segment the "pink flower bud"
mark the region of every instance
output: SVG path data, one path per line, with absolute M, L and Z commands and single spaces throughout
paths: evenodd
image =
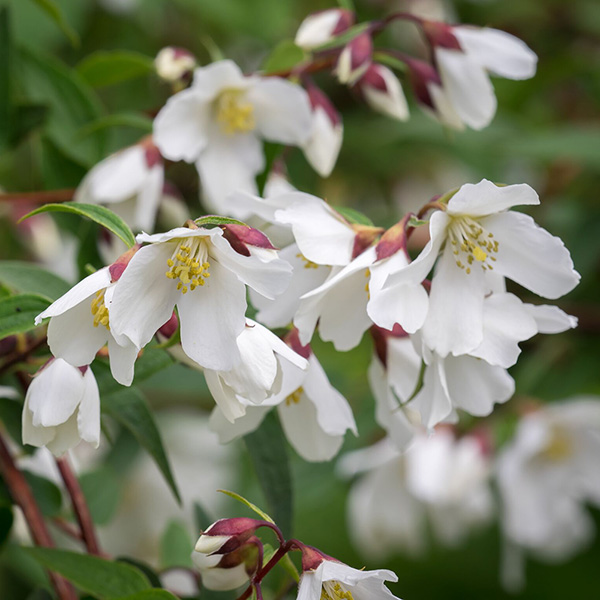
M 358 84 L 360 91 L 368 105 L 374 110 L 392 118 L 402 121 L 408 120 L 409 112 L 407 102 L 400 81 L 390 69 L 380 64 L 371 64 L 361 79 Z
M 373 50 L 372 39 L 369 33 L 365 32 L 352 39 L 344 48 L 340 54 L 336 65 L 335 72 L 339 81 L 344 84 L 352 85 L 365 74 L 371 62 Z
M 345 9 L 336 8 L 314 13 L 308 16 L 301 24 L 296 34 L 295 43 L 302 48 L 309 50 L 324 44 L 331 40 L 331 39 L 347 30 L 354 22 L 355 17 L 353 12 Z
M 270 250 L 277 250 L 271 243 L 267 236 L 260 231 L 246 225 L 230 224 L 221 226 L 224 232 L 224 236 L 228 241 L 233 249 L 240 254 L 246 256 L 250 256 L 251 252 L 248 246 L 253 246 Z
M 130 261 L 139 249 L 141 245 L 137 244 L 130 248 L 124 253 L 113 263 L 109 267 L 109 272 L 111 276 L 111 281 L 114 282 L 118 281 L 125 270 Z
M 216 554 L 227 554 L 237 549 L 249 539 L 253 535 L 255 530 L 265 524 L 265 522 L 249 518 L 232 518 L 230 519 L 221 519 L 211 525 L 199 538 L 195 546 L 195 551 L 200 553 L 209 555 Z

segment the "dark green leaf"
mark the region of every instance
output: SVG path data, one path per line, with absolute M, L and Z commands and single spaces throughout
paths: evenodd
M 48 517 L 56 516 L 60 512 L 62 504 L 62 494 L 59 488 L 52 482 L 45 478 L 23 469 L 23 473 L 32 490 L 34 496 L 43 514 Z
M 19 333 L 23 333 L 35 328 L 34 320 L 36 316 L 47 308 L 50 303 L 45 297 L 33 294 L 22 294 L 6 298 L 0 299 L 0 339 Z
M 271 411 L 264 420 L 259 429 L 244 438 L 258 477 L 259 482 L 269 506 L 269 512 L 286 537 L 290 536 L 292 528 L 293 506 L 292 482 L 286 443 L 281 427 L 277 419 L 275 411 Z
M 194 546 L 187 527 L 179 521 L 170 521 L 161 539 L 160 546 L 160 564 L 163 569 L 167 569 L 173 567 L 180 567 L 193 568 L 191 557 Z
M 135 567 L 118 562 L 110 561 L 97 557 L 64 550 L 44 548 L 29 548 L 25 550 L 43 566 L 62 575 L 84 591 L 97 596 L 100 600 L 122 598 L 151 588 L 147 578 Z
M 136 52 L 115 50 L 117 51 L 98 51 L 88 56 L 77 65 L 77 71 L 88 84 L 97 88 L 115 84 L 148 74 L 154 71 L 154 66 L 152 58 Z
M 56 275 L 47 271 L 40 267 L 30 263 L 19 261 L 2 261 L 0 264 L 0 281 L 15 291 L 15 292 L 37 294 L 53 301 L 66 293 L 70 289 L 71 285 Z
M 271 523 L 274 523 L 274 520 L 265 512 L 253 503 L 248 500 L 239 494 L 231 491 L 225 490 L 217 490 L 236 500 L 243 504 L 259 515 L 262 519 Z
M 4 5 L 0 7 L 0 149 L 5 148 L 8 144 L 11 137 L 12 129 L 12 121 L 11 76 L 11 42 L 9 16 L 9 8 Z
M 15 113 L 12 120 L 13 120 L 10 137 L 10 141 L 12 145 L 16 145 L 28 134 L 32 131 L 41 127 L 45 122 L 49 114 L 49 110 L 47 106 L 35 104 L 23 104 L 15 107 Z
M 144 397 L 137 388 L 126 388 L 103 398 L 102 405 L 103 410 L 131 432 L 141 446 L 145 448 L 152 457 L 163 474 L 176 499 L 181 502 L 179 494 L 161 438 L 152 413 Z
M 334 209 L 345 218 L 349 223 L 353 224 L 370 226 L 374 225 L 370 218 L 358 211 L 352 208 L 344 206 L 338 206 Z
M 143 115 L 135 113 L 119 113 L 106 116 L 90 123 L 80 130 L 78 136 L 81 139 L 97 132 L 101 130 L 113 127 L 129 127 L 142 130 L 147 133 L 152 133 L 153 121 L 149 118 Z
M 16 400 L 9 398 L 0 398 L 0 420 L 8 432 L 10 436 L 16 443 L 21 444 L 22 434 L 22 419 L 23 405 L 21 401 Z
M 305 60 L 306 54 L 304 50 L 299 47 L 291 40 L 286 40 L 278 44 L 269 55 L 263 64 L 262 71 L 267 74 L 291 69 Z
M 40 158 L 42 175 L 45 185 L 49 189 L 56 189 L 75 188 L 80 183 L 87 172 L 87 168 L 83 167 L 80 163 L 75 161 L 61 150 L 47 135 L 41 135 Z
M 13 512 L 11 506 L 0 506 L 0 547 L 4 545 L 10 534 L 12 528 L 13 522 Z
M 78 47 L 80 44 L 80 38 L 74 29 L 69 25 L 64 16 L 60 7 L 52 0 L 33 0 L 33 2 L 39 6 L 57 25 L 69 40 L 73 47 Z
M 178 598 L 171 593 L 166 590 L 162 589 L 154 589 L 137 593 L 126 597 L 120 598 L 117 600 L 178 600 Z
M 93 522 L 98 525 L 103 525 L 108 523 L 114 514 L 118 506 L 120 498 L 120 488 L 118 480 L 113 470 L 109 467 L 102 467 L 100 469 L 81 475 L 79 479 L 81 487 L 89 508 Z
M 22 217 L 19 222 L 37 214 L 48 212 L 63 212 L 75 214 L 88 218 L 106 228 L 122 240 L 128 247 L 132 247 L 135 243 L 135 238 L 131 230 L 128 226 L 120 217 L 110 210 L 102 206 L 89 204 L 70 202 L 55 204 L 48 204 L 44 205 Z
M 48 590 L 39 588 L 32 592 L 27 596 L 26 600 L 53 600 L 53 597 Z

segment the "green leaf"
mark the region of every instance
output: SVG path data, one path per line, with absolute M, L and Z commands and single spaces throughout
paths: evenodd
M 88 218 L 106 228 L 118 237 L 129 247 L 135 246 L 135 238 L 129 226 L 117 215 L 107 208 L 99 205 L 88 204 L 73 202 L 46 204 L 32 211 L 20 219 L 19 223 L 28 218 L 37 214 L 48 212 L 63 212 L 75 214 Z
M 407 68 L 406 64 L 397 58 L 385 52 L 374 52 L 373 56 L 373 60 L 403 73 L 407 72 Z
M 355 25 L 326 43 L 313 49 L 313 52 L 318 52 L 332 48 L 336 48 L 340 46 L 345 45 L 371 26 L 369 22 L 364 22 Z
M 25 551 L 45 567 L 60 574 L 73 583 L 82 590 L 104 600 L 120 598 L 150 589 L 149 581 L 142 572 L 134 567 L 120 562 L 116 562 L 97 557 L 64 550 L 36 547 L 38 548 L 27 548 Z
M 231 491 L 225 490 L 216 490 L 236 500 L 245 505 L 260 516 L 264 520 L 274 524 L 275 522 L 266 512 L 262 511 L 259 507 L 252 503 L 241 495 Z
M 78 138 L 81 139 L 107 128 L 116 127 L 129 127 L 142 130 L 147 133 L 152 133 L 153 123 L 152 119 L 140 114 L 134 113 L 118 113 L 103 117 L 84 126 L 78 133 Z
M 11 70 L 11 41 L 9 17 L 9 8 L 4 5 L 0 7 L 0 149 L 4 148 L 8 145 L 12 132 L 12 125 Z
M 116 51 L 97 51 L 83 59 L 76 67 L 77 71 L 88 84 L 95 88 L 112 85 L 146 75 L 154 71 L 153 59 L 140 53 L 128 51 L 114 50 Z
M 109 523 L 119 505 L 120 495 L 120 488 L 118 480 L 113 470 L 109 467 L 102 467 L 97 470 L 85 473 L 79 477 L 80 485 L 87 502 L 93 522 L 98 525 L 103 525 Z
M 69 25 L 64 16 L 60 7 L 52 0 L 33 0 L 33 2 L 39 6 L 57 25 L 68 39 L 73 47 L 78 47 L 80 44 L 80 38 L 74 29 Z
M 153 589 L 134 594 L 126 597 L 120 598 L 117 600 L 178 600 L 178 598 L 171 593 L 166 590 L 162 589 Z
M 131 432 L 141 446 L 152 456 L 167 482 L 178 502 L 182 503 L 161 438 L 152 413 L 142 393 L 137 388 L 126 388 L 103 398 L 102 403 L 103 410 Z
M 62 505 L 62 493 L 56 484 L 45 478 L 23 469 L 23 473 L 32 490 L 34 496 L 43 514 L 48 517 L 59 515 Z
M 8 538 L 10 534 L 12 528 L 13 522 L 13 512 L 11 506 L 0 506 L 0 547 L 2 547 Z
M 0 264 L 0 282 L 1 282 L 17 292 L 37 294 L 50 300 L 53 301 L 63 295 L 70 289 L 71 285 L 56 275 L 36 265 L 30 263 L 19 261 L 2 261 Z
M 12 145 L 16 145 L 28 134 L 32 131 L 41 127 L 46 122 L 49 112 L 48 106 L 36 104 L 22 104 L 15 107 L 15 113 L 13 117 L 13 123 L 10 136 L 10 141 Z
M 374 226 L 374 225 L 370 218 L 369 218 L 361 212 L 349 207 L 339 206 L 334 209 L 340 214 L 351 224 L 363 225 L 370 226 Z
M 34 294 L 22 294 L 6 298 L 0 299 L 0 340 L 9 336 L 29 331 L 35 328 L 34 320 L 36 316 L 47 308 L 50 303 L 47 298 Z
M 244 440 L 257 473 L 258 479 L 270 509 L 269 511 L 285 537 L 289 537 L 292 529 L 293 507 L 292 481 L 286 443 L 281 427 L 277 419 L 275 411 L 271 411 L 264 420 L 258 430 L 245 436 Z
M 169 522 L 168 526 L 162 536 L 160 543 L 160 564 L 163 569 L 167 569 L 173 567 L 180 567 L 193 568 L 191 557 L 194 547 L 187 527 L 179 521 L 174 520 Z
M 274 73 L 280 71 L 285 71 L 291 69 L 305 60 L 307 55 L 304 50 L 299 47 L 291 40 L 284 40 L 276 46 L 263 63 L 262 70 L 265 74 Z
M 18 400 L 9 398 L 0 398 L 0 420 L 12 439 L 12 440 L 21 445 L 22 435 L 22 424 L 23 402 Z
M 230 224 L 243 225 L 247 225 L 241 221 L 231 218 L 214 215 L 207 215 L 209 216 L 200 217 L 194 221 L 199 227 L 203 227 L 225 225 Z

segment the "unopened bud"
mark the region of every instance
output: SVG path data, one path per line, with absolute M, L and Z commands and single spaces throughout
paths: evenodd
M 169 83 L 175 84 L 189 79 L 197 63 L 196 59 L 192 53 L 185 49 L 176 47 L 169 46 L 162 49 L 157 55 L 154 62 L 155 68 L 157 73 L 160 78 Z
M 111 276 L 111 281 L 114 282 L 118 281 L 125 270 L 130 261 L 138 250 L 139 250 L 140 246 L 139 244 L 135 244 L 132 248 L 129 249 L 117 258 L 109 267 L 109 272 Z
M 223 232 L 223 237 L 225 237 L 233 249 L 240 254 L 246 256 L 250 256 L 251 252 L 248 246 L 253 246 L 270 250 L 275 250 L 275 248 L 271 243 L 267 236 L 259 230 L 246 225 L 232 224 L 227 224 L 222 226 Z
M 364 75 L 371 63 L 373 50 L 372 39 L 369 33 L 365 32 L 352 39 L 344 48 L 340 54 L 335 69 L 335 73 L 340 83 L 352 85 Z
M 232 518 L 230 519 L 222 519 L 212 524 L 207 530 L 202 533 L 195 546 L 195 551 L 206 555 L 217 554 L 221 555 L 229 553 L 236 550 L 252 536 L 257 528 L 265 525 L 265 522 L 249 518 Z
M 371 64 L 359 82 L 359 88 L 367 104 L 374 110 L 392 118 L 404 121 L 408 119 L 409 115 L 408 105 L 400 81 L 390 69 L 380 64 Z
M 218 591 L 226 591 L 236 589 L 246 583 L 257 570 L 259 554 L 257 545 L 261 542 L 254 537 L 234 551 L 225 555 L 207 555 L 196 551 L 192 553 L 192 561 L 199 571 L 202 578 L 202 584 L 207 589 Z
M 295 39 L 296 45 L 307 50 L 312 49 L 326 43 L 336 36 L 347 30 L 354 22 L 354 12 L 344 9 L 335 8 L 311 14 L 302 22 L 297 32 Z

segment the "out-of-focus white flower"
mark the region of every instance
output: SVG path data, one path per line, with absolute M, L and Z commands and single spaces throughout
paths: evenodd
M 192 552 L 192 561 L 200 573 L 203 587 L 210 590 L 221 591 L 227 591 L 234 590 L 247 583 L 256 569 L 257 551 L 255 545 L 246 545 L 236 552 L 223 556 L 219 554 L 209 555 L 198 552 Z M 244 553 L 252 555 L 244 557 Z
M 311 135 L 303 146 L 304 153 L 311 166 L 323 177 L 328 177 L 331 173 L 337 160 L 343 139 L 343 125 L 341 117 L 327 96 L 318 88 L 313 85 L 308 88 L 308 92 L 312 108 L 312 124 Z
M 43 318 L 51 317 L 48 326 L 48 344 L 53 355 L 66 361 L 77 368 L 91 364 L 100 348 L 108 343 L 111 373 L 118 382 L 127 386 L 131 384 L 134 374 L 134 364 L 138 354 L 138 348 L 125 336 L 114 336 L 110 326 L 110 307 L 116 284 L 133 252 L 128 252 L 121 261 L 99 270 L 85 278 L 36 317 L 35 324 L 40 324 Z
M 346 44 L 339 56 L 334 71 L 341 84 L 353 85 L 365 74 L 371 63 L 373 51 L 373 45 L 371 36 L 367 31 L 358 35 Z
M 351 430 L 356 434 L 356 426 L 351 408 L 344 397 L 332 387 L 320 363 L 308 347 L 300 345 L 296 332 L 292 332 L 288 339 L 296 352 L 308 359 L 308 368 L 304 371 L 286 361 L 282 361 L 282 372 L 281 391 L 265 401 L 259 406 L 254 406 L 241 398 L 237 399 L 246 406 L 245 415 L 230 423 L 218 407 L 214 410 L 210 420 L 210 427 L 218 433 L 221 443 L 226 443 L 257 429 L 264 418 L 273 406 L 277 406 L 280 421 L 287 438 L 298 454 L 306 460 L 315 462 L 330 460 L 341 448 L 346 431 Z
M 479 440 L 469 435 L 457 440 L 448 428 L 440 428 L 433 436 L 419 435 L 405 453 L 401 454 L 393 442 L 386 438 L 374 446 L 344 456 L 340 462 L 340 471 L 347 475 L 366 472 L 351 488 L 348 507 L 348 519 L 351 524 L 350 530 L 356 547 L 364 555 L 384 557 L 398 551 L 414 554 L 422 552 L 427 545 L 427 522 L 436 542 L 453 547 L 462 542 L 472 528 L 488 522 L 493 514 L 493 501 L 489 484 L 489 460 Z
M 450 103 L 461 121 L 474 129 L 482 129 L 488 125 L 496 112 L 497 102 L 488 73 L 515 80 L 530 79 L 536 72 L 537 56 L 523 41 L 505 32 L 496 29 L 465 26 L 451 26 L 444 23 L 422 20 L 423 30 L 434 50 L 435 60 L 444 90 Z
M 314 13 L 305 18 L 301 24 L 296 34 L 295 39 L 296 45 L 306 50 L 310 50 L 326 43 L 336 36 L 347 30 L 354 22 L 354 12 L 345 9 L 335 8 Z
M 512 206 L 539 204 L 538 196 L 532 188 L 525 184 L 498 187 L 485 179 L 477 184 L 464 184 L 443 209 L 434 212 L 430 220 L 430 241 L 415 260 L 389 276 L 380 293 L 373 294 L 368 307 L 369 314 L 375 323 L 389 330 L 398 322 L 410 334 L 421 327 L 425 346 L 442 357 L 472 353 L 483 341 L 484 300 L 492 288 L 497 275 L 509 278 L 541 296 L 554 299 L 572 290 L 580 280 L 569 254 L 562 241 L 537 225 L 532 218 L 521 213 L 508 211 Z M 429 298 L 412 295 L 430 272 L 439 254 L 441 255 L 432 280 Z M 417 310 L 423 321 L 412 318 Z M 423 311 L 423 303 L 428 304 L 428 309 Z
M 156 71 L 159 77 L 165 81 L 171 83 L 178 83 L 185 79 L 193 71 L 197 64 L 196 59 L 192 53 L 183 48 L 168 46 L 160 50 L 154 61 Z
M 219 213 L 228 213 L 227 195 L 238 188 L 256 194 L 255 176 L 265 167 L 261 139 L 297 146 L 304 144 L 310 135 L 311 111 L 307 93 L 299 86 L 277 77 L 244 76 L 236 64 L 227 59 L 195 70 L 191 87 L 171 97 L 155 119 L 154 126 L 154 139 L 162 154 L 168 159 L 195 162 L 201 178 L 204 196 L 210 208 Z
M 39 447 L 46 446 L 55 456 L 60 456 L 83 440 L 98 447 L 100 439 L 100 400 L 98 388 L 94 375 L 88 366 L 75 367 L 60 358 L 54 358 L 39 370 L 28 388 L 23 409 L 22 425 L 23 429 L 22 435 L 23 443 Z
M 389 117 L 402 121 L 406 121 L 409 117 L 409 111 L 407 102 L 400 81 L 390 69 L 380 64 L 372 63 L 357 84 L 367 103 L 372 109 Z
M 149 242 L 134 255 L 114 290 L 110 315 L 112 328 L 120 335 L 126 335 L 139 349 L 147 344 L 159 328 L 171 318 L 174 307 L 178 307 L 182 347 L 187 356 L 204 368 L 223 371 L 229 370 L 241 360 L 235 340 L 245 328 L 246 284 L 262 295 L 272 298 L 284 290 L 289 280 L 291 267 L 281 260 L 267 238 L 257 230 L 241 225 L 227 225 L 223 228 L 177 228 L 163 234 L 151 235 L 139 234 L 138 243 Z
M 522 580 L 522 564 L 520 552 L 529 551 L 537 557 L 553 561 L 564 561 L 590 542 L 594 533 L 593 521 L 585 509 L 585 503 L 600 506 L 600 467 L 598 461 L 600 454 L 600 398 L 588 396 L 548 405 L 523 417 L 519 423 L 514 439 L 503 449 L 497 460 L 496 469 L 502 503 L 502 525 L 504 536 L 511 545 L 514 555 L 505 557 L 512 562 L 513 572 L 505 572 L 506 584 L 510 586 L 518 585 Z
M 164 179 L 164 165 L 160 153 L 149 137 L 137 144 L 114 154 L 105 159 L 93 167 L 80 184 L 75 193 L 74 200 L 78 202 L 107 205 L 134 229 L 152 231 L 162 194 Z

